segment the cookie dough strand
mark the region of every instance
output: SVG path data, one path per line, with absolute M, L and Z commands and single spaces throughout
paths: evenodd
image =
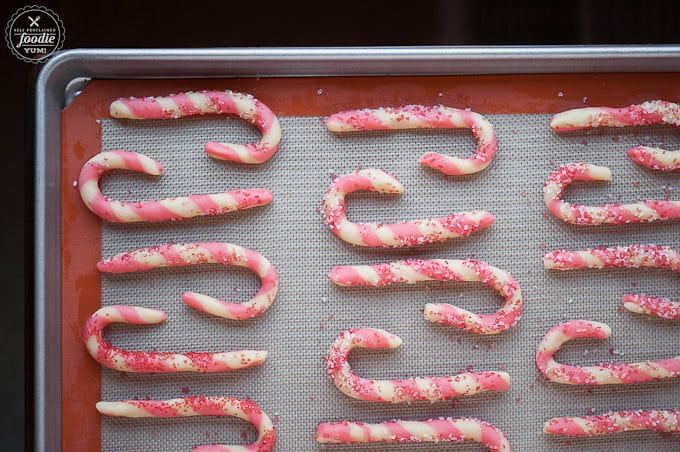
M 276 431 L 271 420 L 267 415 L 257 404 L 250 400 L 243 400 L 230 397 L 186 397 L 167 400 L 129 400 L 113 402 L 97 402 L 96 409 L 103 415 L 108 416 L 132 418 L 173 418 L 195 416 L 222 416 L 235 417 L 251 423 L 258 430 L 258 437 L 254 443 L 247 445 L 211 445 L 199 446 L 192 449 L 193 452 L 223 451 L 228 452 L 265 452 L 273 450 L 276 442 Z
M 581 225 L 592 226 L 604 224 L 622 224 L 648 222 L 659 220 L 670 220 L 680 218 L 680 201 L 650 200 L 639 203 L 625 204 L 614 203 L 597 206 L 588 206 L 572 204 L 562 200 L 563 192 L 573 181 L 611 181 L 611 173 L 608 168 L 584 163 L 571 163 L 558 168 L 550 174 L 544 185 L 544 202 L 554 216 L 568 223 Z
M 88 318 L 84 328 L 83 340 L 90 355 L 98 362 L 108 368 L 118 371 L 144 373 L 197 372 L 222 372 L 255 366 L 263 363 L 267 355 L 267 351 L 251 350 L 245 350 L 215 353 L 193 352 L 182 353 L 127 351 L 110 345 L 103 337 L 103 329 L 113 323 L 122 323 L 140 325 L 157 324 L 166 321 L 166 316 L 162 311 L 145 308 L 112 305 L 101 308 Z
M 499 451 L 508 452 L 512 450 L 510 444 L 504 433 L 494 426 L 486 422 L 473 418 L 458 418 L 443 417 L 421 421 L 413 421 L 397 420 L 373 424 L 349 421 L 331 422 L 325 422 L 318 425 L 315 440 L 320 443 L 339 443 L 346 444 L 388 442 L 400 443 L 409 442 L 432 442 L 447 441 L 454 442 L 473 441 L 483 444 L 492 451 Z
M 615 268 L 659 268 L 668 269 L 680 274 L 680 253 L 668 247 L 655 245 L 634 245 L 626 247 L 606 247 L 589 249 L 578 251 L 558 250 L 547 253 L 543 259 L 545 269 L 564 270 Z M 665 298 L 635 294 L 627 294 L 622 296 L 622 301 L 625 308 L 632 312 L 650 314 L 669 319 L 680 319 L 680 302 L 675 302 Z
M 254 297 L 243 303 L 225 302 L 209 296 L 188 291 L 182 295 L 182 300 L 191 307 L 213 315 L 232 320 L 243 320 L 260 315 L 270 307 L 276 296 L 278 288 L 278 277 L 274 268 L 265 257 L 254 251 L 232 244 L 217 242 L 202 242 L 204 243 L 171 244 L 140 249 L 120 254 L 99 262 L 96 266 L 100 271 L 110 273 L 127 273 L 161 267 L 194 265 L 201 264 L 213 264 L 232 265 L 247 268 L 257 274 L 261 281 L 261 285 Z
M 205 150 L 208 155 L 218 159 L 251 164 L 257 164 L 269 160 L 277 150 L 281 139 L 281 129 L 278 120 L 269 108 L 251 95 L 227 90 L 228 91 L 203 91 L 155 97 L 118 99 L 110 104 L 110 115 L 115 118 L 138 119 L 165 119 L 208 114 L 222 114 L 235 115 L 247 121 L 258 128 L 262 134 L 261 141 L 244 145 L 209 141 L 205 146 Z
M 626 411 L 612 412 L 600 415 L 565 417 L 554 418 L 546 422 L 543 428 L 544 433 L 574 437 L 583 437 L 640 430 L 651 430 L 661 432 L 680 433 L 680 412 L 673 410 L 630 410 Z
M 630 149 L 626 152 L 631 160 L 636 163 L 654 170 L 667 171 L 674 171 L 680 169 L 680 150 L 670 151 L 659 148 L 644 146 L 639 146 Z
M 536 365 L 543 375 L 551 381 L 558 383 L 580 385 L 635 384 L 680 376 L 680 356 L 660 361 L 648 361 L 636 363 L 616 363 L 582 367 L 556 363 L 553 356 L 565 342 L 573 339 L 584 338 L 606 339 L 611 335 L 611 329 L 605 324 L 587 320 L 575 320 L 556 326 L 549 330 L 538 346 L 536 357 Z
M 326 123 L 328 130 L 335 132 L 428 128 L 442 128 L 446 129 L 459 128 L 466 128 L 471 130 L 478 144 L 476 151 L 471 157 L 464 159 L 431 152 L 426 153 L 421 156 L 419 162 L 423 165 L 439 171 L 446 175 L 462 175 L 475 173 L 484 170 L 491 162 L 497 150 L 497 142 L 494 129 L 490 122 L 482 115 L 471 111 L 457 109 L 440 105 L 431 107 L 419 105 L 408 105 L 397 107 L 346 111 L 334 114 L 327 118 Z
M 383 330 L 370 328 L 357 328 L 345 331 L 336 339 L 329 352 L 326 362 L 327 371 L 332 381 L 340 391 L 352 398 L 373 402 L 398 403 L 417 401 L 439 401 L 461 396 L 468 396 L 487 391 L 505 391 L 509 386 L 509 375 L 504 372 L 497 372 L 463 373 L 453 376 L 431 377 L 421 377 L 399 380 L 371 380 L 360 377 L 354 373 L 348 361 L 349 352 L 356 347 L 373 349 L 398 347 L 401 343 L 401 338 Z
M 382 170 L 374 169 L 361 169 L 353 173 L 339 177 L 330 186 L 323 199 L 323 208 L 324 220 L 334 234 L 343 240 L 351 244 L 370 247 L 411 247 L 461 237 L 465 237 L 481 229 L 491 226 L 495 218 L 489 213 L 482 211 L 455 213 L 445 217 L 388 224 L 384 223 L 353 223 L 347 219 L 345 197 L 350 193 L 363 190 L 381 193 L 399 194 L 403 192 L 403 186 L 395 177 Z
M 423 260 L 414 259 L 367 266 L 339 266 L 332 269 L 328 276 L 331 281 L 342 286 L 369 286 L 378 287 L 396 283 L 404 283 L 411 284 L 424 281 L 451 281 L 466 282 L 481 281 L 497 291 L 504 299 L 503 307 L 492 315 L 479 315 L 446 303 L 429 303 L 425 305 L 424 315 L 427 320 L 464 329 L 473 333 L 484 334 L 496 334 L 513 327 L 521 317 L 522 309 L 522 295 L 518 284 L 514 278 L 506 272 L 480 261 L 472 260 L 437 259 Z
M 550 123 L 552 130 L 556 132 L 567 132 L 588 129 L 598 127 L 621 127 L 665 124 L 680 126 L 680 105 L 674 103 L 658 100 L 654 100 L 622 108 L 602 107 L 588 107 L 569 110 L 554 115 Z M 666 171 L 677 170 L 680 166 L 680 150 L 672 151 L 644 146 L 640 146 L 627 151 L 632 160 L 641 165 L 654 169 Z
M 213 194 L 204 194 L 176 197 L 159 200 L 128 202 L 122 202 L 109 199 L 100 190 L 100 178 L 108 171 L 118 169 L 130 170 L 150 175 L 160 175 L 163 169 L 159 163 L 141 154 L 127 151 L 107 151 L 97 154 L 84 164 L 79 176 L 78 186 L 81 197 L 84 203 L 91 211 L 104 220 L 116 223 L 177 220 L 206 215 L 217 215 L 267 204 L 272 201 L 272 193 L 266 189 L 246 189 Z

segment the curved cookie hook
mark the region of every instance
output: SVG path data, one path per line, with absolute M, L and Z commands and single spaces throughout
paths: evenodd
M 552 214 L 558 218 L 568 223 L 588 226 L 604 224 L 622 224 L 648 222 L 659 220 L 668 220 L 680 218 L 680 201 L 651 200 L 640 203 L 626 204 L 605 204 L 598 206 L 573 205 L 561 199 L 564 189 L 574 181 L 606 181 L 611 180 L 611 171 L 606 167 L 598 166 L 585 163 L 571 163 L 559 167 L 550 174 L 544 185 L 544 202 Z
M 259 128 L 262 134 L 261 140 L 255 143 L 243 145 L 226 143 L 208 142 L 205 146 L 205 150 L 208 155 L 218 159 L 253 164 L 261 163 L 271 158 L 278 148 L 281 137 L 281 129 L 277 118 L 267 106 L 250 95 L 231 91 L 210 91 L 206 90 L 158 97 L 132 98 L 122 98 L 110 103 L 110 115 L 115 118 L 138 119 L 164 119 L 209 114 L 229 114 L 236 115 Z
M 550 329 L 539 344 L 536 354 L 536 365 L 543 375 L 551 381 L 564 384 L 581 385 L 630 384 L 652 381 L 680 376 L 680 356 L 660 361 L 648 361 L 636 363 L 616 363 L 582 367 L 556 363 L 552 356 L 558 351 L 562 344 L 570 340 L 580 338 L 588 338 L 607 339 L 611 334 L 611 330 L 607 324 L 586 320 L 575 320 L 558 325 Z
M 95 407 L 102 415 L 131 418 L 171 418 L 193 416 L 225 416 L 236 417 L 251 423 L 258 431 L 258 436 L 255 442 L 246 446 L 219 445 L 199 446 L 192 449 L 193 452 L 205 452 L 217 450 L 231 452 L 241 452 L 250 451 L 267 452 L 273 450 L 276 442 L 276 431 L 271 420 L 267 415 L 257 404 L 250 400 L 243 400 L 230 397 L 187 397 L 167 400 L 129 400 L 114 402 L 98 402 Z
M 83 340 L 90 355 L 101 364 L 113 370 L 128 372 L 160 373 L 177 372 L 222 372 L 255 366 L 265 362 L 267 351 L 251 350 L 245 350 L 215 353 L 193 352 L 186 353 L 129 351 L 111 346 L 103 337 L 103 329 L 113 323 L 139 324 L 138 325 L 163 323 L 166 319 L 165 313 L 159 310 L 127 306 L 112 305 L 101 308 L 88 318 L 84 328 Z
M 432 152 L 426 153 L 421 156 L 419 162 L 423 165 L 439 171 L 446 175 L 460 175 L 471 174 L 484 170 L 491 162 L 497 150 L 497 142 L 495 133 L 492 125 L 486 118 L 479 114 L 471 111 L 442 106 L 427 107 L 420 105 L 408 105 L 394 108 L 363 109 L 359 110 L 346 111 L 334 114 L 327 118 L 326 125 L 329 130 L 335 132 L 344 132 L 370 130 L 383 130 L 429 128 L 467 128 L 471 130 L 478 144 L 477 150 L 470 158 L 463 159 Z
M 268 260 L 257 252 L 232 244 L 217 242 L 202 242 L 204 243 L 172 244 L 140 249 L 120 254 L 99 262 L 96 266 L 100 271 L 110 273 L 125 273 L 161 267 L 203 264 L 218 264 L 245 267 L 257 274 L 261 281 L 261 287 L 252 299 L 243 303 L 225 302 L 209 296 L 191 292 L 183 293 L 182 298 L 187 305 L 207 313 L 227 319 L 242 320 L 261 315 L 273 302 L 278 289 L 278 275 Z
M 361 169 L 353 173 L 336 178 L 327 191 L 323 199 L 324 220 L 333 233 L 345 241 L 355 245 L 373 247 L 409 247 L 448 240 L 449 238 L 465 237 L 480 229 L 493 225 L 494 218 L 490 213 L 478 211 L 455 213 L 445 217 L 389 224 L 377 223 L 352 223 L 347 219 L 345 196 L 350 193 L 363 190 L 381 193 L 400 194 L 403 190 L 403 186 L 395 177 L 380 169 Z
M 680 254 L 669 247 L 654 245 L 636 245 L 625 247 L 607 247 L 590 249 L 579 251 L 558 250 L 547 253 L 543 259 L 545 269 L 564 270 L 574 270 L 586 268 L 639 268 L 644 267 L 669 269 L 680 274 Z M 669 299 L 635 294 L 627 294 L 622 297 L 623 305 L 628 311 L 645 314 L 650 314 L 669 319 L 680 319 L 680 302 L 674 302 Z
M 150 175 L 160 175 L 162 171 L 161 165 L 148 157 L 134 152 L 124 151 L 106 151 L 93 156 L 81 169 L 78 184 L 80 194 L 83 201 L 90 210 L 104 220 L 112 222 L 129 222 L 179 220 L 204 215 L 217 215 L 267 204 L 272 200 L 272 193 L 266 189 L 237 190 L 223 193 L 195 195 L 149 201 L 133 202 L 123 202 L 112 200 L 103 195 L 100 189 L 100 179 L 105 172 L 116 169 L 126 169 Z
M 442 417 L 435 419 L 429 419 L 422 421 L 413 421 L 397 420 L 372 424 L 361 422 L 345 421 L 320 423 L 317 427 L 315 440 L 320 443 L 335 443 L 350 444 L 384 442 L 404 443 L 409 442 L 432 442 L 447 441 L 454 442 L 473 441 L 483 444 L 492 451 L 510 452 L 511 447 L 504 433 L 494 426 L 486 422 L 473 418 L 459 418 Z
M 486 391 L 505 391 L 509 386 L 509 374 L 501 372 L 462 373 L 454 376 L 430 377 L 417 377 L 412 379 L 394 380 L 371 380 L 360 377 L 353 372 L 348 361 L 349 352 L 356 347 L 375 349 L 380 348 L 397 348 L 402 342 L 399 337 L 381 329 L 367 328 L 356 328 L 342 332 L 330 349 L 326 362 L 327 372 L 337 388 L 349 397 L 374 402 L 399 403 L 417 401 L 438 401 L 460 396 L 467 396 Z
M 546 422 L 543 428 L 544 433 L 575 437 L 584 437 L 639 430 L 647 430 L 680 433 L 680 412 L 673 410 L 628 410 L 599 415 L 585 416 L 574 416 L 554 418 Z
M 445 259 L 422 260 L 414 259 L 367 266 L 338 266 L 332 269 L 328 276 L 331 281 L 342 286 L 371 286 L 378 287 L 396 283 L 414 283 L 431 280 L 444 281 L 482 281 L 500 293 L 504 300 L 503 308 L 491 315 L 478 315 L 450 304 L 438 303 L 426 303 L 423 314 L 427 320 L 452 326 L 480 334 L 495 334 L 513 327 L 521 317 L 522 309 L 522 295 L 518 284 L 514 278 L 506 272 L 480 261 Z
M 567 132 L 588 129 L 601 126 L 614 127 L 642 126 L 646 125 L 665 124 L 680 126 L 680 105 L 664 101 L 656 100 L 621 108 L 603 107 L 589 107 L 573 109 L 554 115 L 550 123 L 551 129 L 556 132 Z M 653 169 L 667 171 L 680 169 L 680 150 L 672 151 L 644 146 L 639 146 L 626 151 L 633 161 L 643 166 Z

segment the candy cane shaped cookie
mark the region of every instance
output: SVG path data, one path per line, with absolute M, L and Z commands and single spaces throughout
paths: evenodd
M 222 301 L 212 297 L 188 291 L 182 295 L 183 301 L 191 307 L 216 316 L 234 320 L 242 320 L 261 315 L 273 302 L 278 289 L 278 276 L 270 262 L 257 252 L 232 244 L 216 242 L 202 242 L 204 243 L 171 244 L 140 249 L 120 254 L 98 262 L 97 267 L 100 271 L 110 273 L 124 273 L 151 269 L 160 267 L 193 265 L 198 264 L 218 264 L 245 267 L 257 274 L 261 281 L 261 286 L 253 298 L 243 303 L 234 303 Z
M 110 115 L 115 118 L 138 119 L 164 119 L 209 114 L 224 114 L 235 115 L 249 122 L 258 128 L 262 134 L 261 140 L 255 143 L 243 145 L 227 143 L 209 142 L 205 145 L 205 150 L 208 155 L 218 159 L 252 164 L 261 163 L 271 158 L 278 148 L 281 137 L 281 129 L 277 118 L 267 106 L 250 95 L 226 90 L 228 91 L 210 91 L 190 92 L 159 97 L 153 97 L 118 99 L 110 104 Z
M 340 443 L 347 444 L 385 442 L 403 443 L 408 442 L 432 442 L 447 441 L 454 442 L 473 441 L 483 444 L 492 451 L 511 451 L 511 447 L 504 433 L 494 426 L 486 422 L 473 418 L 458 418 L 443 417 L 421 421 L 411 421 L 397 420 L 380 423 L 370 423 L 346 421 L 319 423 L 315 437 L 318 443 Z
M 500 293 L 505 300 L 502 309 L 491 315 L 478 315 L 450 304 L 436 303 L 425 304 L 424 315 L 427 320 L 446 324 L 480 334 L 495 334 L 513 327 L 521 317 L 522 309 L 522 296 L 519 286 L 514 278 L 506 272 L 480 261 L 472 260 L 445 260 L 441 259 L 425 260 L 412 259 L 368 266 L 339 266 L 332 269 L 328 276 L 331 281 L 342 286 L 371 286 L 378 287 L 396 283 L 414 283 L 433 280 L 444 281 L 482 281 Z
M 662 432 L 680 433 L 680 412 L 673 410 L 628 410 L 626 411 L 612 412 L 600 415 L 564 417 L 554 418 L 546 422 L 543 429 L 544 433 L 574 437 L 583 437 L 615 433 L 639 430 L 650 430 Z
M 112 200 L 102 194 L 100 187 L 100 179 L 105 172 L 116 169 L 126 169 L 150 175 L 160 175 L 163 169 L 159 163 L 141 154 L 127 151 L 106 151 L 96 155 L 86 162 L 80 173 L 78 184 L 80 195 L 85 205 L 94 213 L 106 221 L 119 223 L 128 222 L 179 220 L 204 215 L 216 215 L 268 204 L 272 199 L 272 193 L 266 189 L 258 189 L 238 190 L 221 193 L 184 196 L 158 200 L 135 202 L 123 202 Z
M 476 152 L 469 158 L 463 159 L 432 152 L 423 154 L 419 160 L 421 164 L 439 171 L 447 175 L 462 175 L 475 173 L 484 170 L 491 162 L 497 150 L 497 142 L 495 133 L 492 125 L 485 117 L 475 112 L 447 107 L 441 105 L 432 107 L 417 105 L 407 105 L 403 107 L 354 110 L 337 113 L 327 118 L 326 123 L 328 129 L 334 132 L 428 128 L 467 128 L 471 130 L 478 144 Z
M 578 251 L 558 250 L 547 253 L 543 259 L 545 269 L 566 270 L 574 270 L 588 268 L 641 268 L 645 267 L 669 269 L 680 273 L 680 254 L 669 247 L 654 245 L 635 245 L 626 247 L 608 247 L 589 249 Z M 633 294 L 627 294 L 622 296 L 622 301 L 625 308 L 632 312 L 655 315 L 661 317 L 672 319 L 680 319 L 680 302 L 674 302 L 665 298 Z
M 222 372 L 255 366 L 263 363 L 267 355 L 267 351 L 251 350 L 243 350 L 231 352 L 212 353 L 194 352 L 182 353 L 129 351 L 114 347 L 103 338 L 103 329 L 113 323 L 137 324 L 138 325 L 163 323 L 166 319 L 165 314 L 159 310 L 136 307 L 111 305 L 101 308 L 88 318 L 84 328 L 83 340 L 88 351 L 93 358 L 101 364 L 111 369 L 126 372 L 155 373 L 184 372 Z
M 339 177 L 330 186 L 323 199 L 324 219 L 334 234 L 343 240 L 351 244 L 370 247 L 409 247 L 447 240 L 451 238 L 465 237 L 476 231 L 490 226 L 494 221 L 494 217 L 489 213 L 482 211 L 455 213 L 445 217 L 388 224 L 378 223 L 351 223 L 346 216 L 346 195 L 353 192 L 363 190 L 381 193 L 399 194 L 403 192 L 403 186 L 395 177 L 382 170 L 374 169 L 361 169 L 353 173 Z
M 588 129 L 601 126 L 614 127 L 642 126 L 646 125 L 665 124 L 680 126 L 680 105 L 669 102 L 656 100 L 621 108 L 603 107 L 590 107 L 573 109 L 554 115 L 550 123 L 550 128 L 556 132 L 567 132 Z M 668 151 L 663 149 L 644 146 L 640 146 L 628 150 L 628 154 L 632 160 L 641 165 L 654 169 L 668 171 L 680 169 L 680 151 Z
M 255 442 L 249 445 L 242 446 L 236 445 L 213 445 L 199 446 L 192 449 L 193 452 L 223 451 L 228 452 L 264 452 L 273 450 L 276 442 L 276 431 L 271 420 L 267 415 L 257 404 L 250 400 L 243 400 L 230 397 L 187 397 L 167 400 L 129 400 L 113 402 L 100 401 L 96 405 L 96 409 L 102 414 L 106 416 L 133 418 L 173 418 L 195 416 L 226 416 L 239 418 L 252 424 L 258 430 L 258 436 Z
M 461 396 L 468 396 L 487 391 L 505 391 L 509 386 L 509 377 L 508 373 L 491 371 L 478 373 L 468 372 L 453 376 L 431 377 L 417 377 L 412 379 L 394 380 L 371 380 L 360 377 L 354 373 L 348 361 L 350 351 L 356 347 L 373 349 L 398 347 L 402 342 L 400 338 L 384 330 L 371 328 L 356 328 L 345 331 L 336 339 L 329 352 L 326 362 L 327 371 L 334 384 L 342 392 L 352 398 L 373 402 L 399 403 L 417 401 L 439 401 Z
M 558 168 L 550 174 L 544 185 L 544 201 L 551 213 L 558 218 L 568 223 L 581 225 L 594 226 L 604 224 L 622 224 L 648 222 L 659 220 L 668 220 L 680 218 L 680 201 L 650 200 L 639 203 L 625 204 L 606 204 L 598 206 L 573 205 L 562 200 L 563 191 L 574 181 L 611 181 L 611 173 L 608 168 L 584 163 L 571 163 Z
M 562 344 L 570 340 L 580 338 L 590 338 L 605 339 L 610 336 L 611 330 L 606 324 L 587 320 L 574 320 L 551 328 L 539 344 L 536 355 L 536 363 L 538 368 L 545 377 L 554 382 L 563 384 L 584 385 L 633 384 L 680 376 L 680 356 L 660 361 L 648 361 L 636 363 L 616 363 L 582 367 L 557 363 L 553 358 L 554 354 L 558 351 Z

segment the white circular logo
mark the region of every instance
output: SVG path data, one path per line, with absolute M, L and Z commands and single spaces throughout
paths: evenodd
M 62 47 L 65 37 L 64 26 L 58 15 L 54 11 L 42 6 L 26 6 L 16 11 L 8 22 L 5 31 L 5 39 L 8 46 L 14 55 L 25 62 L 36 63 L 41 63 L 47 60 L 51 55 Z

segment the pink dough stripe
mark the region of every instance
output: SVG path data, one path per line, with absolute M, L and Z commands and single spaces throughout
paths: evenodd
M 167 316 L 161 311 L 152 309 L 113 305 L 101 308 L 89 317 L 84 327 L 83 340 L 86 347 L 91 356 L 102 365 L 111 369 L 126 372 L 160 373 L 179 372 L 223 372 L 255 366 L 263 363 L 268 352 L 256 350 L 245 350 L 215 353 L 191 352 L 184 353 L 128 351 L 110 345 L 103 337 L 103 329 L 113 323 L 142 324 L 157 324 L 165 321 Z
M 276 431 L 270 419 L 259 406 L 252 401 L 247 399 L 243 400 L 230 397 L 187 397 L 169 400 L 127 400 L 116 402 L 98 402 L 96 407 L 99 412 L 106 416 L 133 418 L 174 418 L 192 416 L 226 416 L 239 418 L 251 423 L 258 430 L 258 437 L 254 443 L 243 446 L 221 445 L 213 445 L 199 446 L 192 449 L 193 452 L 221 451 L 234 452 L 268 452 L 273 450 L 276 442 Z
M 489 213 L 482 211 L 455 213 L 445 217 L 401 222 L 392 224 L 382 223 L 354 223 L 348 220 L 346 213 L 347 209 L 345 197 L 355 191 L 363 190 L 381 193 L 397 194 L 403 192 L 403 187 L 395 177 L 384 171 L 376 169 L 362 169 L 350 174 L 336 178 L 327 191 L 323 199 L 324 220 L 333 233 L 343 240 L 353 245 L 372 247 L 410 247 L 448 240 L 452 238 L 465 237 L 481 229 L 491 226 L 495 218 Z
M 556 383 L 586 385 L 627 384 L 633 384 L 680 376 L 680 356 L 661 361 L 648 361 L 636 363 L 617 363 L 583 367 L 556 363 L 553 357 L 563 344 L 569 340 L 581 338 L 590 338 L 605 339 L 610 336 L 611 330 L 606 324 L 585 320 L 574 320 L 551 328 L 540 342 L 536 354 L 536 363 L 538 368 L 545 377 Z
M 505 391 L 509 386 L 509 375 L 504 372 L 463 373 L 453 376 L 431 377 L 419 377 L 401 380 L 371 380 L 360 377 L 353 372 L 348 361 L 349 354 L 353 348 L 358 347 L 373 349 L 380 348 L 395 348 L 401 344 L 400 338 L 384 330 L 369 328 L 355 328 L 343 332 L 333 344 L 326 359 L 326 369 L 332 381 L 340 391 L 353 398 L 374 402 L 399 403 L 428 400 L 432 401 L 445 400 L 460 396 L 467 396 L 486 391 Z
M 629 204 L 604 204 L 597 206 L 588 206 L 569 203 L 561 199 L 564 191 L 573 181 L 605 181 L 611 179 L 611 174 L 608 168 L 582 163 L 571 163 L 558 168 L 551 173 L 544 185 L 544 202 L 552 214 L 567 223 L 590 226 L 605 224 L 623 224 L 647 222 L 662 220 L 671 220 L 680 218 L 680 201 L 652 200 Z
M 273 266 L 265 257 L 254 251 L 236 245 L 218 242 L 203 242 L 186 244 L 171 244 L 139 249 L 117 255 L 99 262 L 96 267 L 102 272 L 111 273 L 128 273 L 161 267 L 212 264 L 232 265 L 247 268 L 256 273 L 261 281 L 261 285 L 254 297 L 243 303 L 225 302 L 209 296 L 191 292 L 184 293 L 182 298 L 185 303 L 194 308 L 210 314 L 233 320 L 243 320 L 260 315 L 270 307 L 276 296 L 278 289 L 278 276 Z
M 240 190 L 213 194 L 193 195 L 148 201 L 124 202 L 109 199 L 100 190 L 100 180 L 105 172 L 116 169 L 125 169 L 152 175 L 160 175 L 162 171 L 161 165 L 153 160 L 141 154 L 125 151 L 107 151 L 96 155 L 84 165 L 79 176 L 78 185 L 81 197 L 85 205 L 94 213 L 104 220 L 111 222 L 126 222 L 178 220 L 207 215 L 220 215 L 225 213 L 259 206 L 270 203 L 272 199 L 271 191 L 264 189 Z
M 473 441 L 483 444 L 492 451 L 500 451 L 507 452 L 511 451 L 511 447 L 504 433 L 494 426 L 474 418 L 458 418 L 443 417 L 421 421 L 409 421 L 397 420 L 372 424 L 352 421 L 326 422 L 318 424 L 315 438 L 318 443 L 335 443 L 350 444 L 388 442 L 394 443 L 415 442 L 413 443 L 447 441 L 454 442 Z
M 247 163 L 261 163 L 270 159 L 278 148 L 281 138 L 281 129 L 277 118 L 267 106 L 250 95 L 226 90 L 228 91 L 209 91 L 191 92 L 158 97 L 136 98 L 122 98 L 115 101 L 110 105 L 110 113 L 113 118 L 140 119 L 166 119 L 209 114 L 218 114 L 235 115 L 257 127 L 263 135 L 260 141 L 243 145 L 210 141 L 206 145 L 205 150 L 211 156 L 219 159 Z
M 491 162 L 497 150 L 497 142 L 495 132 L 490 122 L 483 116 L 474 112 L 442 106 L 429 107 L 418 105 L 407 105 L 399 107 L 391 107 L 345 111 L 334 114 L 327 118 L 326 123 L 328 129 L 334 132 L 411 129 L 422 128 L 467 128 L 471 130 L 478 144 L 476 152 L 469 158 L 464 159 L 431 152 L 422 155 L 419 161 L 422 165 L 435 169 L 447 175 L 462 175 L 475 173 L 484 170 Z
M 380 287 L 396 283 L 404 283 L 411 284 L 424 281 L 455 281 L 460 282 L 481 281 L 493 288 L 504 298 L 503 307 L 492 315 L 479 315 L 449 304 L 439 303 L 429 303 L 425 305 L 424 315 L 427 320 L 460 328 L 479 334 L 497 334 L 512 327 L 521 319 L 523 301 L 519 285 L 511 275 L 504 271 L 480 261 L 472 260 L 437 259 L 429 260 L 412 259 L 368 266 L 337 266 L 330 271 L 328 278 L 336 284 L 343 286 L 367 286 Z

